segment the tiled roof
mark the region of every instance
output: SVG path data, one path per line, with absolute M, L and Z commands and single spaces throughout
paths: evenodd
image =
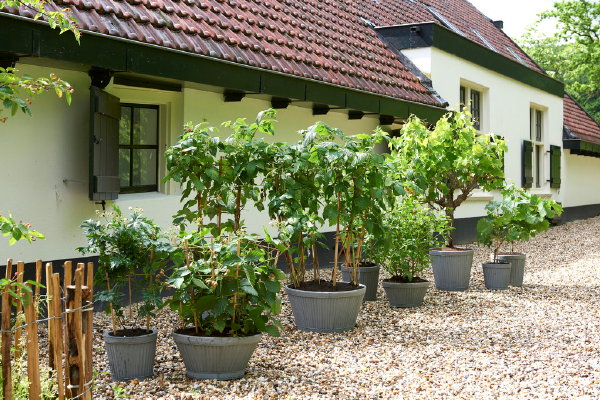
M 434 22 L 453 30 L 452 26 L 465 37 L 513 60 L 519 62 L 536 71 L 544 73 L 542 69 L 501 30 L 496 27 L 491 20 L 483 14 L 469 2 L 465 0 L 365 0 L 354 2 L 360 16 L 369 20 L 378 26 L 389 26 L 415 23 Z M 452 25 L 446 25 L 446 21 Z
M 361 19 L 349 2 L 332 0 L 55 0 L 63 7 L 71 7 L 81 29 L 212 57 L 373 93 L 441 107 L 439 101 L 378 38 L 366 22 Z M 7 9 L 12 13 L 31 18 L 35 15 L 30 9 Z
M 598 143 L 600 143 L 600 124 L 596 121 L 573 99 L 567 94 L 565 94 L 563 103 L 564 115 L 564 125 L 574 134 L 579 138 L 583 140 Z
M 473 41 L 488 47 L 539 72 L 543 72 L 514 42 L 466 0 L 54 0 L 62 7 L 71 8 L 82 29 L 112 36 L 189 52 L 368 92 L 441 107 L 440 102 L 377 37 L 372 27 L 425 22 L 432 22 L 451 27 Z M 5 9 L 14 14 L 32 18 L 34 14 L 29 8 Z

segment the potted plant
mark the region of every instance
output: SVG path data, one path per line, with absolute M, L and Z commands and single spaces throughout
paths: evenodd
M 479 220 L 477 226 L 480 242 L 486 245 L 492 245 L 494 249 L 492 260 L 499 262 L 510 262 L 510 269 L 509 286 L 522 286 L 526 259 L 526 254 L 514 252 L 514 243 L 518 241 L 526 242 L 539 233 L 545 231 L 549 228 L 551 219 L 558 216 L 562 213 L 562 206 L 553 200 L 545 200 L 538 196 L 530 193 L 523 189 L 517 189 L 512 185 L 508 185 L 501 191 L 502 199 L 497 201 L 490 201 L 486 207 L 487 216 Z M 510 244 L 510 252 L 500 252 L 502 245 Z M 492 271 L 487 274 L 492 276 Z
M 87 220 L 81 226 L 88 240 L 88 245 L 77 249 L 83 254 L 99 254 L 98 270 L 95 276 L 95 285 L 104 289 L 95 292 L 95 300 L 107 304 L 105 311 L 111 315 L 112 330 L 104 333 L 106 351 L 113 380 L 121 381 L 133 379 L 144 379 L 152 376 L 157 336 L 157 330 L 152 328 L 151 320 L 158 308 L 162 306 L 161 285 L 156 276 L 165 268 L 173 248 L 153 221 L 143 216 L 141 209 L 134 209 L 129 217 L 124 216 L 115 204 L 112 211 L 99 213 L 99 220 Z M 134 306 L 133 293 L 139 294 L 140 303 Z M 127 303 L 122 302 L 124 297 L 128 299 Z
M 445 213 L 452 229 L 454 225 L 455 211 L 476 189 L 490 191 L 501 187 L 504 179 L 503 166 L 503 155 L 506 147 L 503 141 L 490 135 L 481 134 L 475 129 L 471 115 L 466 109 L 460 112 L 451 112 L 442 117 L 431 131 L 421 120 L 413 116 L 403 127 L 400 135 L 389 142 L 392 153 L 391 161 L 396 167 L 401 180 L 413 182 L 414 187 L 428 205 Z M 441 290 L 460 291 L 468 289 L 473 255 L 473 249 L 455 247 L 452 236 L 450 236 L 446 246 L 430 252 L 436 287 Z
M 447 217 L 422 204 L 417 197 L 407 187 L 405 196 L 398 198 L 394 206 L 386 211 L 384 219 L 384 230 L 385 234 L 374 248 L 374 258 L 386 271 L 391 276 L 383 280 L 382 284 L 391 307 L 416 307 L 422 305 L 426 293 L 431 284 L 420 275 L 430 265 L 429 250 L 444 244 L 449 232 Z
M 181 183 L 183 208 L 175 215 L 175 222 L 184 228 L 187 223 L 197 224 L 197 232 L 184 234 L 180 246 L 183 256 L 179 257 L 181 265 L 168 280 L 168 286 L 174 290 L 173 298 L 167 302 L 181 316 L 182 326 L 172 334 L 183 357 L 188 376 L 199 379 L 241 379 L 250 358 L 260 339 L 261 331 L 277 336 L 279 323 L 274 317 L 281 310 L 281 299 L 276 295 L 280 289 L 279 280 L 286 276 L 276 266 L 272 251 L 263 247 L 256 237 L 245 234 L 243 225 L 242 212 L 247 203 L 253 201 L 258 209 L 262 207 L 263 193 L 260 182 L 270 162 L 270 146 L 256 135 L 260 133 L 271 134 L 274 112 L 270 110 L 259 114 L 256 120 L 249 125 L 242 119 L 222 124 L 233 132 L 223 140 L 213 136 L 215 129 L 204 125 L 188 126 L 182 138 L 166 152 L 169 179 Z
M 345 136 L 341 131 L 319 123 L 302 132 L 303 138 L 297 145 L 279 147 L 272 171 L 265 178 L 265 188 L 269 199 L 268 208 L 279 229 L 279 235 L 275 244 L 284 254 L 290 273 L 290 283 L 285 289 L 292 307 L 296 325 L 300 330 L 323 332 L 340 332 L 354 328 L 366 288 L 358 282 L 358 274 L 365 237 L 369 233 L 379 233 L 381 229 L 381 205 L 385 196 L 384 157 L 374 151 L 375 144 L 382 141 L 384 135 L 380 130 L 371 135 Z M 317 254 L 317 243 L 320 237 L 319 230 L 325 221 L 336 227 L 334 262 L 331 281 L 321 280 Z M 342 258 L 350 273 L 349 282 L 337 282 Z M 306 265 L 310 255 L 313 261 L 313 280 L 306 280 Z
M 188 376 L 195 379 L 214 379 L 223 380 L 238 379 L 244 376 L 247 365 L 264 332 L 274 336 L 279 336 L 280 322 L 274 317 L 281 312 L 282 303 L 279 296 L 280 282 L 286 275 L 278 269 L 270 256 L 271 252 L 260 244 L 257 237 L 238 233 L 225 232 L 216 238 L 206 236 L 209 230 L 207 229 L 187 235 L 182 242 L 184 265 L 176 269 L 167 284 L 174 290 L 172 298 L 166 302 L 181 317 L 181 328 L 173 332 L 173 338 L 183 358 Z

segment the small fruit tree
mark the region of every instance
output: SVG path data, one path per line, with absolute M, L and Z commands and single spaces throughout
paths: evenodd
M 393 159 L 401 180 L 411 182 L 427 204 L 444 212 L 448 218 L 451 228 L 454 223 L 455 211 L 477 188 L 488 191 L 502 187 L 504 181 L 503 160 L 506 149 L 504 141 L 491 135 L 481 134 L 475 129 L 471 114 L 466 110 L 458 112 L 450 112 L 440 119 L 432 130 L 417 117 L 411 117 L 403 127 L 399 137 L 392 139 L 390 143 Z M 449 247 L 454 247 L 451 235 L 448 242 Z
M 552 200 L 545 200 L 538 196 L 521 189 L 516 188 L 512 185 L 508 185 L 501 191 L 502 199 L 489 202 L 486 206 L 487 215 L 479 220 L 477 226 L 479 242 L 493 250 L 493 262 L 497 263 L 500 249 L 506 244 L 510 244 L 512 254 L 515 241 L 527 241 L 539 233 L 547 230 L 550 225 L 550 219 L 560 215 L 562 211 L 561 205 Z

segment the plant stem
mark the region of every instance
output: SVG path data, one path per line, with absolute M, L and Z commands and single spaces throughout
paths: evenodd
M 338 267 L 339 258 L 340 230 L 341 195 L 342 194 L 338 193 L 337 198 L 337 216 L 336 227 L 335 244 L 334 265 L 332 273 L 332 284 L 334 288 L 336 286 Z
M 313 276 L 314 282 L 318 284 L 320 281 L 320 275 L 319 262 L 317 252 L 317 248 L 316 243 L 313 243 L 312 247 L 313 269 Z
M 116 328 L 115 315 L 113 305 L 110 301 L 109 305 L 111 316 L 111 320 L 113 331 L 113 335 L 117 336 L 116 335 Z M 106 276 L 107 286 L 108 291 L 110 291 L 111 290 L 109 276 L 108 271 L 105 272 Z
M 128 288 L 129 306 L 129 315 L 130 319 L 133 319 L 133 313 L 132 294 L 131 275 L 129 275 L 128 278 Z

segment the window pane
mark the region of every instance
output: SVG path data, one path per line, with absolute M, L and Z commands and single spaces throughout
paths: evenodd
M 123 106 L 121 108 L 121 115 L 119 127 L 119 144 L 125 145 L 129 145 L 130 143 L 131 116 L 131 107 Z
M 536 145 L 535 148 L 536 173 L 536 187 L 541 187 L 541 176 L 542 170 L 541 172 L 542 166 L 542 146 Z
M 157 149 L 133 149 L 133 177 L 132 182 L 133 186 L 156 185 L 157 183 Z
M 462 86 L 460 88 L 460 100 L 461 108 L 465 106 L 467 102 L 466 99 L 466 88 Z
M 134 124 L 133 139 L 133 144 L 138 145 L 156 145 L 158 137 L 158 110 L 153 108 L 135 108 L 133 119 Z
M 119 149 L 119 173 L 120 183 L 121 187 L 125 187 L 130 186 L 130 149 Z
M 474 125 L 476 129 L 480 129 L 481 114 L 480 111 L 480 103 L 481 99 L 480 92 L 475 90 L 471 89 L 470 93 L 471 93 L 470 97 L 471 103 L 471 111 L 474 122 Z
M 542 111 L 538 110 L 536 110 L 536 140 L 538 141 L 542 141 Z

